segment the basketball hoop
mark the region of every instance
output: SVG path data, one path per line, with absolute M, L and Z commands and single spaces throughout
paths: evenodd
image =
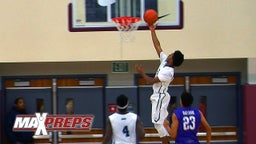
M 120 36 L 122 40 L 122 41 L 126 41 L 127 42 L 132 41 L 134 40 L 134 36 L 132 34 L 133 31 L 138 29 L 140 22 L 141 19 L 138 17 L 133 17 L 126 16 L 122 17 L 112 18 L 112 20 L 115 24 L 115 27 L 116 25 L 118 31 L 120 32 Z

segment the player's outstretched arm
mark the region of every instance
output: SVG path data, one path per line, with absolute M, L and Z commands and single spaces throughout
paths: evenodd
M 201 111 L 200 110 L 201 119 L 201 123 L 206 130 L 207 141 L 206 144 L 210 144 L 211 136 L 211 128 L 207 121 L 203 115 Z
M 155 29 L 156 26 L 155 25 L 152 25 L 148 26 L 151 32 L 152 42 L 153 40 L 154 47 L 159 57 L 160 57 L 160 52 L 161 54 L 162 50 L 160 43 L 156 34 Z

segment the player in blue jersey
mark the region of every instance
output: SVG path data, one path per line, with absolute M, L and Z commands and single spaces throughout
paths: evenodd
M 169 134 L 172 138 L 175 138 L 175 143 L 178 144 L 199 144 L 199 141 L 197 135 L 198 129 L 201 123 L 204 128 L 205 128 L 206 132 L 207 139 L 207 144 L 210 144 L 211 136 L 211 128 L 200 110 L 196 108 L 191 107 L 191 106 L 193 102 L 193 97 L 190 93 L 186 92 L 183 92 L 181 96 L 181 100 L 180 101 L 181 107 L 176 109 L 172 115 L 172 123 L 170 128 L 169 123 L 169 121 L 165 120 L 164 125 Z

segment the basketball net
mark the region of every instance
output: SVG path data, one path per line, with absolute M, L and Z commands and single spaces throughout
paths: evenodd
M 117 29 L 120 33 L 121 40 L 125 42 L 129 42 L 134 41 L 135 38 L 134 37 L 132 32 L 135 30 L 137 30 L 140 24 L 140 20 L 142 20 L 138 17 L 134 17 L 124 16 L 125 17 L 112 18 L 113 23 L 114 22 Z

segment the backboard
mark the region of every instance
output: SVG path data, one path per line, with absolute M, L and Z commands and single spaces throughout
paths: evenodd
M 92 31 L 106 31 L 117 30 L 114 24 L 111 19 L 117 17 L 127 16 L 134 17 L 140 17 L 142 21 L 138 29 L 139 30 L 147 29 L 147 26 L 143 19 L 144 12 L 148 9 L 153 9 L 157 11 L 159 16 L 170 14 L 165 17 L 158 20 L 157 25 L 157 29 L 179 29 L 183 28 L 183 4 L 181 0 L 72 0 L 68 7 L 69 15 L 69 29 L 71 32 Z

